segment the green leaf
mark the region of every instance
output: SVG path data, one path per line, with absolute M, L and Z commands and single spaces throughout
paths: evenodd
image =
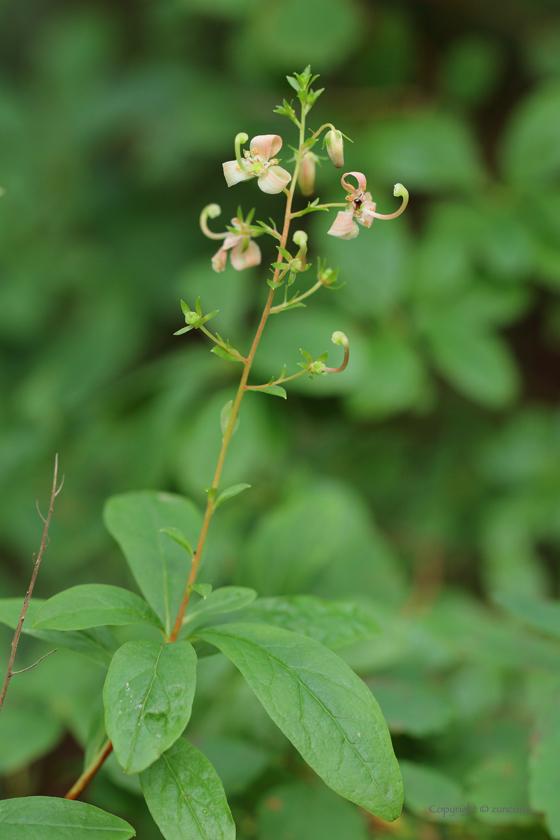
M 519 618 L 527 625 L 533 629 L 560 639 L 560 601 L 552 602 L 541 601 L 512 594 L 502 594 L 494 596 L 493 600 L 512 614 Z
M 216 345 L 209 351 L 215 354 L 222 358 L 231 362 L 242 362 L 242 360 L 225 349 L 219 345 Z
M 159 530 L 168 536 L 175 542 L 185 548 L 190 555 L 194 557 L 194 551 L 191 546 L 186 537 L 180 529 L 176 528 L 163 528 Z
M 352 603 L 325 601 L 314 596 L 300 595 L 301 596 L 261 598 L 255 601 L 244 613 L 242 617 L 243 621 L 252 621 L 270 624 L 311 637 L 325 646 L 334 649 L 371 638 L 380 632 L 378 625 L 364 609 Z
M 113 744 L 118 761 L 127 773 L 132 774 L 144 770 L 181 735 L 190 718 L 196 680 L 196 655 L 191 645 L 185 641 L 162 645 L 149 641 L 133 641 L 125 644 L 117 651 L 109 669 L 103 692 L 107 733 Z
M 184 628 L 191 637 L 195 630 L 209 623 L 216 615 L 239 610 L 251 604 L 257 596 L 255 590 L 243 587 L 229 586 L 216 589 L 205 599 L 197 603 L 193 608 L 188 610 L 183 622 Z
M 44 603 L 37 612 L 33 625 L 35 629 L 78 630 L 105 625 L 149 624 L 163 629 L 158 617 L 144 600 L 134 593 L 120 587 L 101 584 L 88 584 L 74 587 L 59 593 Z
M 233 408 L 233 400 L 229 400 L 222 409 L 220 413 L 220 423 L 222 432 L 222 436 L 224 436 L 230 421 Z M 231 436 L 232 438 L 239 426 L 240 421 L 240 417 L 238 413 L 234 423 Z
M 287 399 L 287 393 L 285 389 L 280 386 L 276 385 L 272 385 L 265 388 L 259 388 L 258 391 L 262 393 L 266 393 L 277 396 Z
M 202 520 L 199 512 L 188 499 L 175 495 L 151 491 L 129 493 L 109 498 L 104 510 L 104 520 L 109 531 L 120 545 L 141 591 L 162 622 L 168 635 L 179 609 L 190 571 L 190 565 L 185 556 L 184 550 L 160 531 L 166 527 L 177 527 L 186 534 L 199 533 Z
M 54 797 L 36 796 L 4 800 L 0 802 L 0 833 L 3 840 L 59 840 L 75 838 L 82 840 L 128 840 L 136 835 L 135 830 L 123 820 L 98 808 L 80 801 L 75 801 Z
M 294 783 L 281 785 L 268 790 L 258 806 L 257 816 L 258 822 L 258 837 L 280 840 L 339 840 L 367 840 L 371 838 L 364 815 L 349 803 L 339 797 L 322 784 L 311 786 L 298 781 Z
M 210 584 L 199 583 L 199 584 L 194 583 L 189 586 L 193 591 L 200 595 L 203 599 L 207 599 L 210 594 L 212 590 L 212 585 Z
M 72 631 L 36 630 L 32 628 L 32 620 L 44 601 L 40 599 L 31 599 L 22 631 L 25 634 L 59 647 L 65 647 L 79 653 L 91 661 L 105 668 L 109 666 L 117 647 L 115 639 L 106 627 L 101 627 L 80 631 Z M 0 623 L 6 624 L 13 629 L 17 627 L 23 604 L 23 599 L 18 598 L 0 599 Z
M 222 492 L 217 498 L 214 506 L 215 508 L 219 507 L 222 503 L 234 497 L 242 492 L 246 489 L 250 489 L 251 485 L 246 483 L 234 485 Z
M 156 763 L 142 773 L 140 780 L 147 805 L 157 825 L 167 840 L 235 840 L 235 827 L 221 781 L 210 762 L 203 753 L 184 739 L 179 739 Z
M 463 790 L 458 783 L 430 767 L 408 761 L 400 760 L 400 767 L 403 779 L 405 795 L 405 807 L 421 818 L 432 822 L 455 823 L 464 821 L 467 815 L 466 807 L 466 798 Z
M 342 660 L 315 640 L 277 627 L 242 623 L 225 625 L 199 633 L 200 638 L 215 645 L 237 666 L 272 719 L 295 746 L 310 766 L 334 791 L 384 819 L 394 821 L 401 811 L 403 794 L 400 774 L 388 731 L 376 701 L 365 685 Z

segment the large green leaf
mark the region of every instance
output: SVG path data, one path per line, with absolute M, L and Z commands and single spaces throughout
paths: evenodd
M 196 655 L 191 645 L 186 641 L 163 645 L 150 641 L 133 641 L 125 644 L 116 653 L 109 669 L 103 692 L 106 731 L 113 744 L 119 763 L 129 775 L 144 770 L 181 735 L 190 718 L 196 680 Z
M 401 777 L 393 751 L 388 730 L 378 705 L 370 691 L 342 660 L 315 640 L 280 628 L 256 624 L 238 623 L 205 630 L 200 634 L 201 638 L 222 650 L 240 670 L 270 716 L 321 778 L 338 793 L 384 819 L 393 820 L 400 814 L 403 795 Z
M 189 500 L 180 496 L 150 491 L 123 494 L 109 499 L 104 510 L 104 518 L 107 528 L 120 545 L 140 589 L 161 620 L 168 635 L 172 627 L 180 606 L 190 570 L 191 561 L 186 551 L 169 538 L 161 529 L 178 527 L 192 543 L 200 532 L 201 520 L 199 512 Z
M 59 593 L 44 603 L 36 613 L 33 625 L 34 629 L 77 630 L 106 625 L 150 624 L 162 629 L 161 622 L 148 604 L 136 594 L 120 587 L 102 584 L 90 584 L 72 587 Z
M 210 762 L 203 753 L 184 739 L 180 739 L 155 762 L 140 778 L 145 799 L 154 819 L 166 840 L 235 840 L 235 827 L 220 779 Z
M 215 615 L 231 612 L 244 608 L 253 602 L 257 596 L 256 591 L 246 587 L 226 586 L 213 591 L 205 598 L 197 602 L 193 608 L 188 611 L 184 619 L 183 636 L 186 632 L 190 637 L 200 627 L 212 621 Z
M 370 638 L 379 633 L 379 628 L 371 616 L 362 608 L 353 603 L 328 601 L 312 596 L 302 595 L 259 599 L 244 611 L 242 620 L 271 624 L 315 639 L 327 647 L 334 649 Z
M 51 797 L 36 796 L 5 800 L 0 802 L 0 833 L 3 840 L 128 840 L 136 835 L 135 830 L 123 820 L 98 808 L 83 802 Z
M 109 630 L 105 627 L 101 627 L 80 631 L 35 630 L 32 626 L 34 617 L 44 601 L 40 599 L 32 599 L 29 604 L 27 615 L 22 629 L 23 633 L 53 645 L 66 647 L 79 653 L 91 661 L 103 667 L 108 667 L 117 648 L 117 644 Z M 13 629 L 17 627 L 24 599 L 18 598 L 0 599 L 0 621 Z

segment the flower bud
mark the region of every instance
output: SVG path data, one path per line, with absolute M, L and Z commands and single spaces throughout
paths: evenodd
M 301 248 L 307 246 L 308 236 L 306 232 L 302 230 L 297 230 L 293 236 L 293 242 Z
M 307 152 L 303 156 L 298 176 L 298 184 L 303 195 L 308 196 L 313 194 L 314 190 L 316 163 L 316 158 L 315 154 L 311 152 Z
M 343 345 L 346 349 L 349 343 L 346 335 L 341 331 L 335 331 L 332 335 L 331 339 L 334 344 L 339 345 Z
M 342 133 L 336 129 L 332 129 L 326 134 L 325 143 L 329 157 L 335 167 L 340 168 L 344 166 L 344 159 L 343 140 Z

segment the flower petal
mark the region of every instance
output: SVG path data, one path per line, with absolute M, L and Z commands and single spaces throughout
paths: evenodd
M 248 180 L 254 177 L 254 173 L 246 173 L 241 170 L 236 160 L 228 161 L 223 163 L 224 176 L 229 187 L 245 180 Z
M 222 248 L 225 250 L 231 249 L 244 239 L 243 235 L 238 234 L 228 233 L 228 235 L 225 239 Z
M 353 212 L 349 211 L 339 211 L 335 220 L 328 232 L 328 234 L 344 239 L 353 239 L 358 235 L 359 229 L 353 218 Z
M 263 192 L 270 194 L 276 194 L 281 192 L 291 180 L 292 175 L 280 166 L 271 166 L 263 173 L 258 178 L 258 185 Z
M 250 240 L 246 249 L 243 251 L 243 242 L 239 242 L 233 249 L 230 256 L 232 265 L 236 270 L 240 270 L 261 264 L 261 252 L 259 247 L 254 241 Z
M 215 271 L 219 273 L 224 271 L 226 264 L 227 256 L 227 252 L 225 248 L 221 247 L 218 251 L 212 258 L 212 267 Z
M 367 182 L 364 174 L 359 172 L 347 172 L 342 176 L 341 181 L 343 186 L 350 194 L 355 195 L 365 192 Z M 358 183 L 358 187 L 357 189 L 352 186 L 345 181 L 345 178 L 350 175 L 355 177 Z
M 268 161 L 270 158 L 275 156 L 281 148 L 283 144 L 282 138 L 278 135 L 270 134 L 272 135 L 259 135 L 253 138 L 250 142 L 250 154 L 258 154 L 262 161 Z
M 361 216 L 356 216 L 356 220 L 360 223 L 368 228 L 370 227 L 375 217 L 376 204 L 371 201 L 365 201 L 360 208 L 361 212 Z

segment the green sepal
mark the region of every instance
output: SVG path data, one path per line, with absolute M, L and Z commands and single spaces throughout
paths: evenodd
M 195 328 L 192 326 L 187 326 L 173 333 L 173 335 L 180 335 L 186 333 Z

